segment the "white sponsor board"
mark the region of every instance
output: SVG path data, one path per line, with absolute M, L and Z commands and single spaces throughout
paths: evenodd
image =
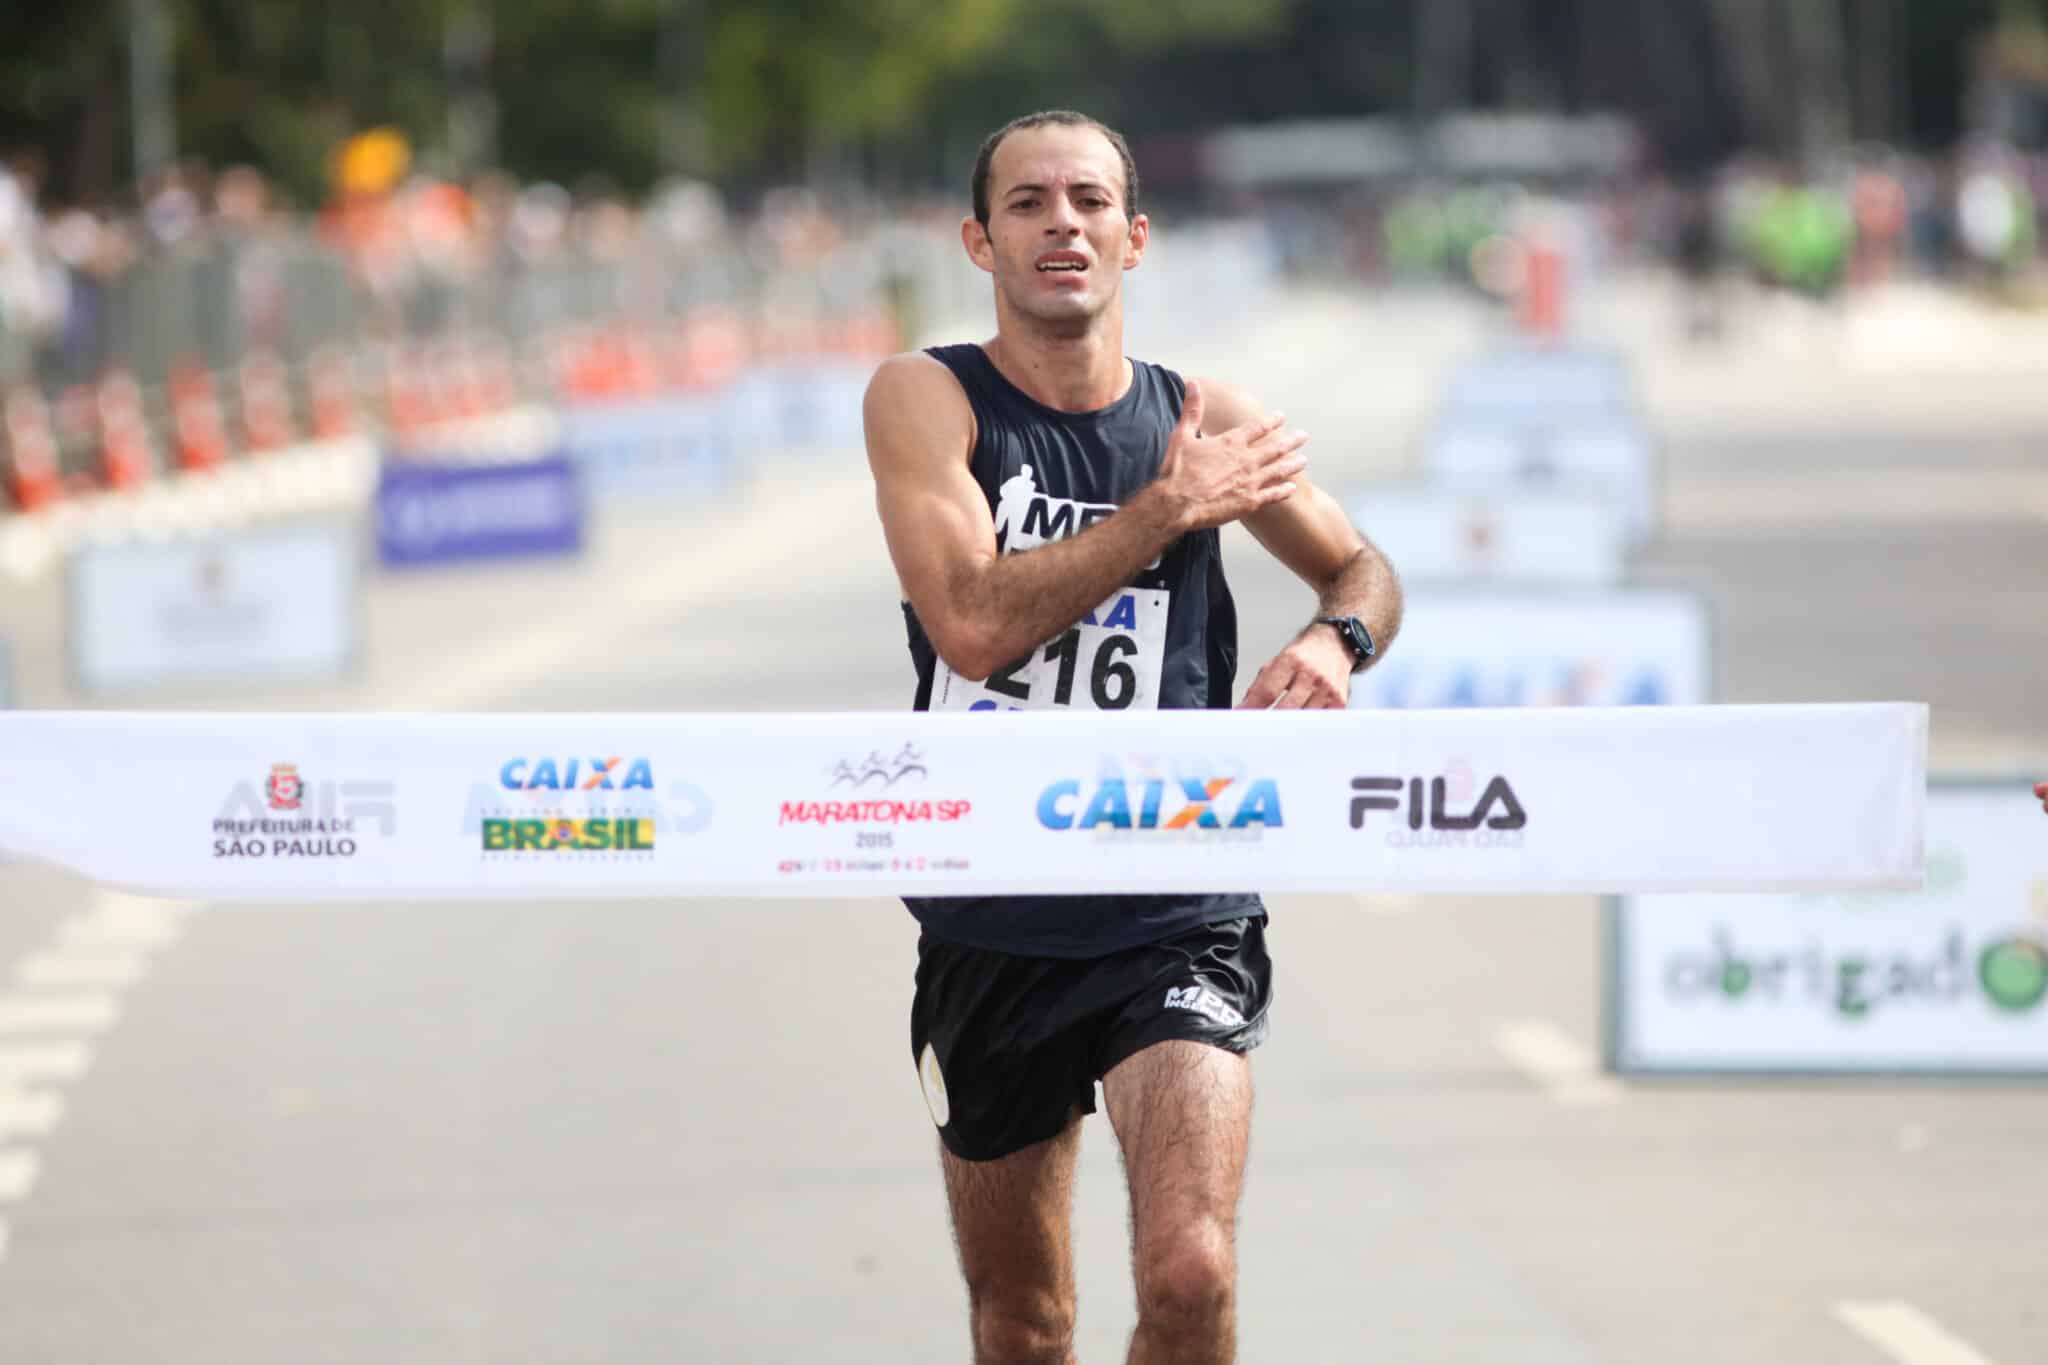
M 1705 600 L 1693 593 L 1663 588 L 1557 591 L 1422 586 L 1407 592 L 1401 633 L 1382 662 L 1352 680 L 1351 706 L 1362 709 L 1590 706 L 1698 705 L 1710 702 L 1713 689 L 1711 622 Z
M 2048 821 L 2023 781 L 1995 784 L 1935 784 L 1927 795 L 1926 882 L 1922 891 L 1855 894 L 1647 895 L 1623 899 L 1613 907 L 1609 1052 L 1624 1071 L 2048 1073 Z M 1816 768 L 1812 791 L 1861 796 Z
M 1615 352 L 1574 348 L 1520 347 L 1491 353 L 1466 363 L 1452 377 L 1422 449 L 1422 465 L 1433 476 L 1453 483 L 1500 488 L 1589 487 L 1606 489 L 1623 503 L 1633 543 L 1649 539 L 1656 530 L 1658 486 L 1655 449 L 1634 402 L 1626 362 Z
M 1540 892 L 1919 885 L 1926 707 L 1892 704 L 1433 712 L 1057 712 L 794 714 L 431 715 L 0 712 L 10 780 L 0 786 L 0 846 L 60 864 L 101 882 L 149 894 L 224 900 L 354 900 L 733 895 L 800 898 L 829 895 L 1381 890 Z
M 1655 454 L 1647 433 L 1632 416 L 1590 418 L 1462 417 L 1440 419 L 1424 441 L 1424 469 L 1442 481 L 1510 492 L 1524 488 L 1589 487 L 1605 490 L 1623 507 L 1632 543 L 1640 543 L 1654 536 L 1658 517 Z
M 86 693 L 121 692 L 181 684 L 301 681 L 335 676 L 350 665 L 358 643 L 356 547 L 347 528 L 325 523 L 227 535 L 198 540 L 106 546 L 80 552 L 72 563 L 69 606 L 71 660 L 75 683 Z
M 1376 485 L 1359 492 L 1350 503 L 1351 518 L 1375 542 L 1407 584 L 1479 582 L 1603 586 L 1617 583 L 1625 572 L 1628 532 L 1618 499 L 1604 490 L 1538 487 L 1522 489 L 1405 482 Z

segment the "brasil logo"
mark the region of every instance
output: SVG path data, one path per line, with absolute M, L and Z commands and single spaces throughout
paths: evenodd
M 484 852 L 522 852 L 545 853 L 607 852 L 621 853 L 652 852 L 655 847 L 655 820 L 642 818 L 530 819 L 487 818 L 482 821 L 482 847 Z
M 2010 937 L 1987 946 L 1979 957 L 1978 976 L 1985 993 L 1995 1007 L 2007 1013 L 2021 1013 L 2033 1010 L 2048 994 L 2048 949 L 2032 938 Z

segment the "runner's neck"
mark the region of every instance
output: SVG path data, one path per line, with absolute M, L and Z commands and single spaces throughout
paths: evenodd
M 1108 408 L 1123 397 L 1134 381 L 1134 370 L 1122 350 L 1122 328 L 1117 325 L 1092 328 L 1080 337 L 1045 336 L 1024 328 L 1001 329 L 983 348 L 988 357 L 1005 379 L 1036 402 L 1063 412 L 1086 413 Z

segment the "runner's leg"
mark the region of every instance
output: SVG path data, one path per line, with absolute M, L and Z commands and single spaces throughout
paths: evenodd
M 1139 1314 L 1128 1357 L 1129 1365 L 1203 1365 L 1235 1358 L 1235 1227 L 1247 1153 L 1253 1095 L 1248 1057 L 1203 1043 L 1172 1039 L 1145 1048 L 1117 1065 L 1102 1079 L 1107 1109 L 1122 1150 L 1132 1202 L 1133 1264 Z
M 969 1162 L 940 1147 L 945 1183 L 963 1275 L 968 1289 L 975 1365 L 1072 1365 L 1076 1299 L 1071 1233 L 1071 1216 L 1081 1120 L 1077 1112 L 1058 1135 L 991 1162 Z

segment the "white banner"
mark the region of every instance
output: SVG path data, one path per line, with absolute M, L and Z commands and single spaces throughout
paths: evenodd
M 1549 422 L 1581 422 L 1633 415 L 1635 406 L 1627 361 L 1619 351 L 1575 346 L 1526 345 L 1506 347 L 1468 360 L 1455 371 L 1446 388 L 1442 408 L 1446 416 L 1460 419 L 1482 415 Z
M 334 524 L 318 524 L 163 543 L 139 542 L 80 551 L 72 563 L 70 618 L 72 665 L 77 686 L 88 692 L 115 692 L 186 683 L 236 684 L 327 678 L 347 670 L 358 646 L 356 558 L 351 531 Z
M 1434 483 L 1390 483 L 1367 487 L 1351 499 L 1350 513 L 1410 585 L 1479 581 L 1580 586 L 1611 586 L 1623 577 L 1627 547 L 1627 524 L 1618 498 L 1604 491 L 1590 488 L 1502 488 Z
M 1412 708 L 1701 705 L 1712 701 L 1711 628 L 1705 600 L 1690 592 L 1650 588 L 1575 591 L 1423 586 L 1408 592 L 1400 642 L 1386 660 L 1353 680 L 1351 706 L 1362 709 Z
M 1221 891 L 1225 890 L 1534 892 L 1918 886 L 1926 708 L 1875 705 L 1393 713 L 1300 712 L 431 715 L 24 713 L 0 715 L 0 846 L 148 895 L 267 901 Z
M 1610 1045 L 1617 1067 L 1627 1071 L 1960 1072 L 2048 1072 L 2048 823 L 2024 781 L 2004 784 L 1934 785 L 1927 798 L 1927 877 L 1922 891 L 1851 895 L 1654 895 L 1625 899 L 1614 908 Z

